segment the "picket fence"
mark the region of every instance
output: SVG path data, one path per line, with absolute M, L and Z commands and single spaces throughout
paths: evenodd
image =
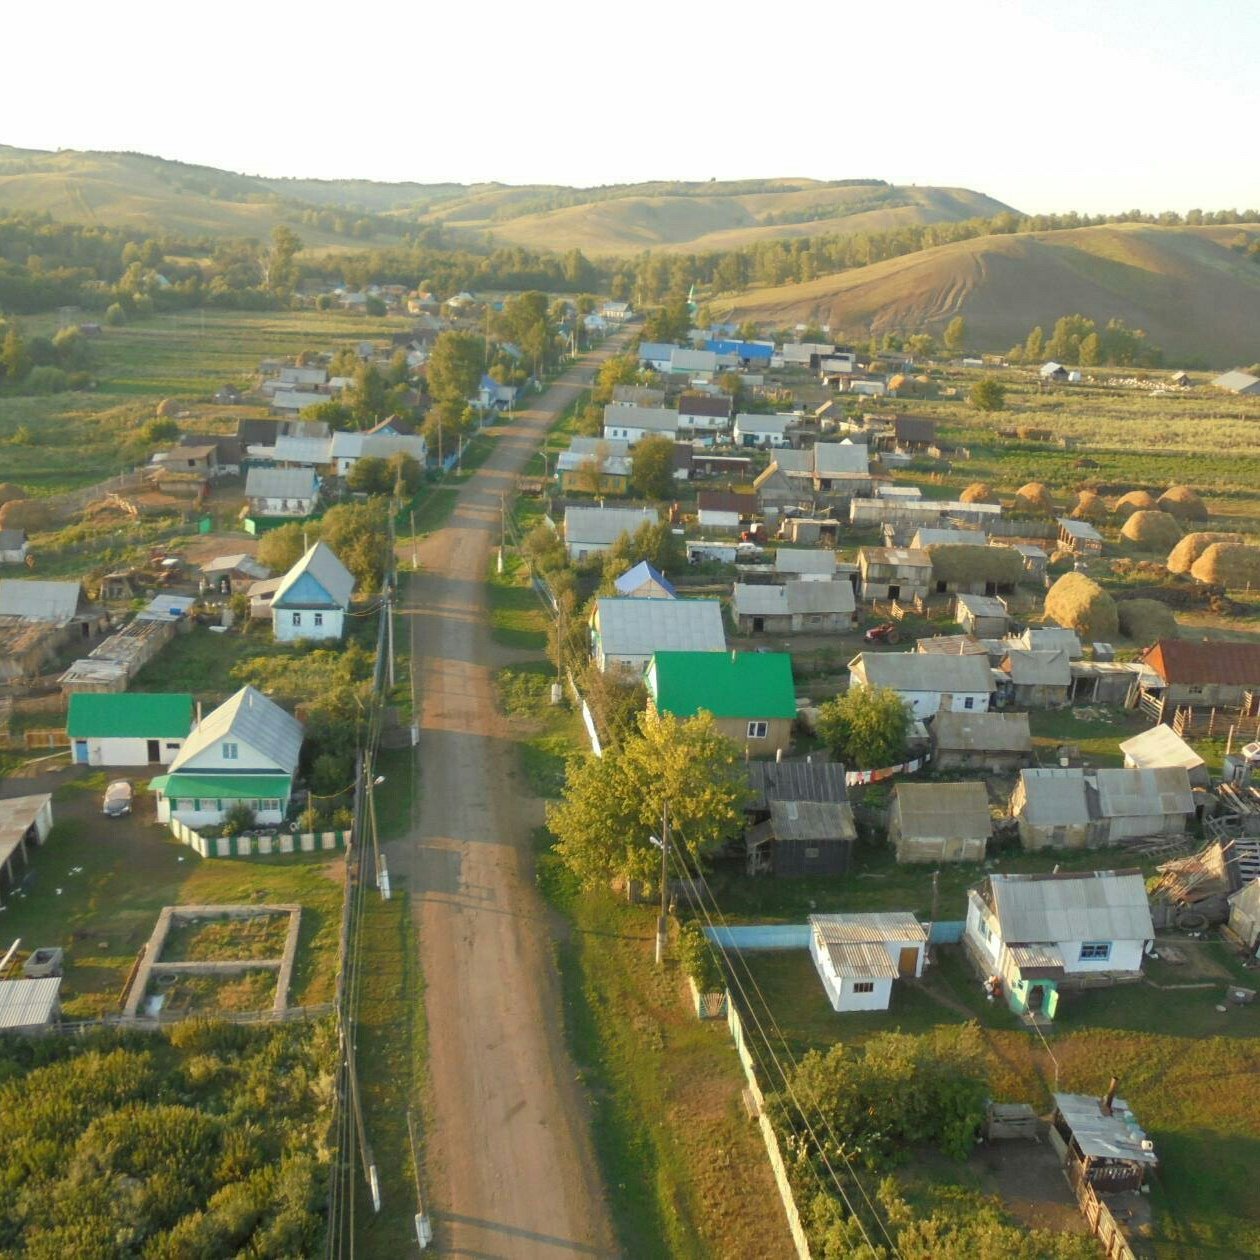
M 333 851 L 349 844 L 351 833 L 347 830 L 332 830 L 315 833 L 279 831 L 274 833 L 250 834 L 227 837 L 207 837 L 173 817 L 168 825 L 172 834 L 204 858 L 219 858 L 265 856 L 298 852 Z

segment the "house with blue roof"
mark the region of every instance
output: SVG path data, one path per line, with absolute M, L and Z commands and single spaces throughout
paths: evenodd
M 517 386 L 501 384 L 485 373 L 479 385 L 476 405 L 483 409 L 507 410 L 516 406 L 519 391 Z
M 341 640 L 355 584 L 354 577 L 329 546 L 321 541 L 314 544 L 282 578 L 271 601 L 271 612 L 274 636 L 278 641 L 289 642 L 304 639 Z
M 676 599 L 677 591 L 664 575 L 647 561 L 641 561 L 619 577 L 614 584 L 617 596 L 641 599 Z

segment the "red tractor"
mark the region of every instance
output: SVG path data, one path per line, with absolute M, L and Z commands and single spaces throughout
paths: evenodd
M 885 622 L 870 628 L 864 633 L 864 640 L 868 643 L 880 643 L 892 645 L 898 643 L 900 638 L 898 627 L 892 622 Z

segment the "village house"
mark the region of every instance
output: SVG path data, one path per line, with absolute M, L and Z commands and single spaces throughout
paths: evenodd
M 1066 652 L 1061 650 L 1041 651 L 1014 650 L 1006 654 L 999 668 L 1007 679 L 999 682 L 999 694 L 1004 701 L 1031 708 L 1059 707 L 1068 703 L 1072 681 L 1071 666 Z
M 829 496 L 829 502 L 840 503 L 847 498 L 868 496 L 872 491 L 874 483 L 869 470 L 869 449 L 865 444 L 848 442 L 817 442 L 813 446 L 800 450 L 783 449 L 776 453 L 775 461 L 790 481 L 815 494 Z
M 328 545 L 319 540 L 306 551 L 281 580 L 271 600 L 270 607 L 274 637 L 281 642 L 304 640 L 341 640 L 355 584 L 354 577 Z
M 1138 658 L 1153 673 L 1142 676 L 1141 696 L 1161 722 L 1171 721 L 1177 709 L 1185 707 L 1242 709 L 1251 716 L 1260 708 L 1260 644 L 1237 642 L 1178 639 L 1161 639 Z
M 1203 758 L 1180 736 L 1170 726 L 1159 724 L 1121 743 L 1118 748 L 1123 755 L 1125 769 L 1157 769 L 1167 767 L 1180 767 L 1186 770 L 1192 787 L 1209 787 L 1211 780 L 1208 768 Z
M 754 493 L 741 494 L 737 492 L 721 490 L 699 490 L 697 497 L 697 520 L 701 529 L 707 532 L 739 532 L 743 521 L 752 517 L 757 511 L 757 499 Z
M 720 356 L 712 351 L 685 347 L 672 347 L 670 360 L 665 372 L 670 375 L 685 376 L 694 381 L 711 379 L 713 375 L 727 366 L 734 367 L 738 362 L 731 356 Z
M 774 575 L 776 580 L 789 580 L 794 579 L 811 582 L 832 582 L 837 576 L 838 557 L 836 552 L 829 548 L 799 548 L 779 547 L 774 554 Z
M 749 875 L 770 873 L 781 877 L 843 874 L 849 869 L 856 832 L 852 809 L 848 803 L 844 766 L 811 756 L 770 760 L 749 760 L 747 767 L 751 795 L 745 807 L 748 827 L 745 833 Z M 778 829 L 763 827 L 778 818 Z M 827 833 L 822 838 L 804 839 L 821 832 Z
M 639 343 L 638 352 L 640 366 L 661 373 L 668 373 L 673 353 L 677 347 L 671 343 L 659 343 L 644 341 Z
M 595 495 L 624 494 L 628 489 L 633 466 L 628 443 L 622 440 L 595 438 L 575 438 L 568 449 L 558 454 L 556 464 L 556 476 L 562 493 L 579 493 Z
M 712 441 L 717 434 L 725 434 L 731 427 L 732 398 L 724 394 L 683 393 L 679 398 L 677 406 L 677 428 L 680 437 Z
M 922 977 L 928 938 L 927 929 L 908 911 L 858 914 L 810 914 L 810 954 L 834 1011 L 838 1012 L 888 1010 L 895 979 Z
M 668 408 L 609 403 L 604 408 L 603 438 L 625 441 L 631 446 L 647 436 L 666 436 L 672 441 L 677 437 L 678 417 L 677 412 Z
M 941 712 L 934 718 L 930 732 L 933 766 L 937 771 L 984 770 L 994 774 L 1008 773 L 1027 765 L 1032 761 L 1033 751 L 1028 715 L 1024 713 L 969 713 Z
M 903 548 L 861 547 L 858 552 L 861 598 L 865 600 L 896 600 L 905 604 L 927 596 L 932 579 L 932 561 L 928 552 Z
M 899 863 L 958 861 L 982 861 L 992 832 L 987 790 L 984 782 L 942 783 L 916 783 L 900 781 L 894 791 L 889 817 L 888 834 Z
M 377 427 L 370 431 L 337 431 L 332 434 L 329 454 L 333 469 L 338 476 L 346 476 L 360 459 L 371 458 L 387 460 L 396 455 L 410 456 L 422 469 L 428 462 L 428 445 L 423 435 L 395 433 Z
M 740 413 L 735 418 L 733 434 L 735 444 L 746 448 L 761 447 L 785 447 L 791 445 L 786 431 L 789 426 L 797 422 L 798 418 L 794 415 L 767 415 Z
M 726 646 L 720 601 L 716 599 L 690 599 L 668 600 L 615 597 L 600 597 L 595 602 L 589 623 L 592 656 L 601 672 L 615 670 L 640 678 L 655 652 L 725 652 Z
M 1037 582 L 1042 582 L 1046 577 L 1048 569 L 1049 558 L 1047 552 L 1041 547 L 1034 544 L 1014 543 L 1011 548 L 1020 555 L 1027 577 Z
M 613 387 L 612 404 L 632 405 L 651 408 L 659 408 L 664 405 L 666 393 L 663 389 L 634 385 L 620 384 Z
M 758 498 L 759 511 L 767 517 L 781 513 L 785 508 L 812 505 L 812 499 L 782 471 L 777 460 L 773 460 L 754 480 L 752 484 Z
M 319 485 L 317 476 L 312 468 L 273 468 L 251 467 L 246 477 L 245 498 L 251 517 L 278 519 L 302 519 L 313 515 L 319 499 Z
M 954 602 L 954 619 L 962 628 L 964 632 L 979 638 L 999 638 L 1006 633 L 1008 625 L 1008 613 L 1006 604 L 996 596 L 965 594 L 958 594 Z
M 647 561 L 641 561 L 616 579 L 614 586 L 617 595 L 628 598 L 647 599 L 675 599 L 677 595 L 676 589 L 663 574 Z
M 0 564 L 20 564 L 25 563 L 29 552 L 29 541 L 25 529 L 14 528 L 0 529 Z
M 167 823 L 173 818 L 191 826 L 221 824 L 229 810 L 242 803 L 253 811 L 256 823 L 275 826 L 285 821 L 304 737 L 299 721 L 250 685 L 241 689 L 195 726 L 167 773 L 152 780 L 149 786 L 156 797 L 158 822 Z
M 1101 981 L 1140 981 L 1143 958 L 1155 935 L 1141 871 L 1121 870 L 1033 874 L 992 874 L 969 892 L 963 943 L 982 975 L 998 977 L 1007 1003 L 1016 1014 L 1033 1013 L 1052 1019 L 1058 1007 L 1059 990 Z
M 795 693 L 790 657 L 787 653 L 688 651 L 655 651 L 644 675 L 651 709 L 685 719 L 704 711 L 711 714 L 720 733 L 743 747 L 746 756 L 782 756 L 790 749 L 796 713 Z
M 516 406 L 519 390 L 516 385 L 500 383 L 487 374 L 482 374 L 474 404 L 481 410 L 509 411 Z
M 986 712 L 990 706 L 993 681 L 987 657 L 974 655 L 950 656 L 932 653 L 904 652 L 863 652 L 849 662 L 850 688 L 888 688 L 897 691 L 915 718 L 920 720 L 932 717 L 939 712 Z
M 569 560 L 578 562 L 609 550 L 624 533 L 633 536 L 644 524 L 657 525 L 659 517 L 654 508 L 585 507 L 569 506 L 565 510 L 563 526 L 564 539 Z
M 855 599 L 851 585 L 847 582 L 790 580 L 782 585 L 736 583 L 733 589 L 732 616 L 740 634 L 791 634 L 795 633 L 826 634 L 844 633 L 852 629 L 856 622 Z
M 98 766 L 134 766 L 171 763 L 179 753 L 193 725 L 194 708 L 192 695 L 187 693 L 76 693 L 69 696 L 66 730 L 75 764 Z

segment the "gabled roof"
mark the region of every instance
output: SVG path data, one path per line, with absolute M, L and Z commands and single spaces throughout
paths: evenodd
M 334 454 L 334 443 L 341 435 L 335 434 L 331 437 L 278 436 L 275 440 L 275 459 L 294 464 L 315 466 L 330 463 Z
M 955 597 L 957 605 L 968 612 L 974 617 L 993 618 L 1005 618 L 1008 612 L 1007 607 L 1001 600 L 994 596 L 978 595 L 962 593 Z
M 1062 531 L 1075 540 L 1101 543 L 1105 541 L 1104 537 L 1093 525 L 1086 521 L 1064 517 L 1057 519 L 1057 523 Z
M 648 432 L 674 434 L 678 425 L 677 411 L 662 407 L 648 407 L 631 404 L 618 404 L 610 403 L 605 406 L 603 420 L 605 427 L 615 427 L 641 429 Z
M 1061 650 L 1049 651 L 1028 651 L 1017 650 L 1009 652 L 1000 666 L 1010 677 L 1013 684 L 1019 686 L 1069 686 L 1071 681 L 1071 667 L 1067 653 Z
M 793 415 L 767 415 L 747 413 L 739 413 L 735 420 L 735 427 L 742 433 L 761 433 L 773 435 L 782 435 L 788 426 L 796 421 L 797 417 Z
M 675 347 L 670 356 L 671 372 L 688 371 L 711 372 L 717 369 L 718 355 L 708 350 L 699 350 L 682 347 Z
M 582 436 L 575 436 L 570 443 L 567 453 L 583 456 L 601 455 L 610 456 L 627 456 L 631 450 L 629 440 Z
M 844 803 L 776 800 L 769 803 L 771 833 L 776 840 L 831 841 L 856 839 L 856 827 L 851 805 Z
M 785 653 L 657 651 L 647 669 L 647 685 L 658 710 L 684 719 L 704 710 L 719 718 L 796 718 L 796 702 L 790 655 Z
M 1038 826 L 1085 826 L 1090 822 L 1091 814 L 1084 772 L 1080 769 L 1050 767 L 1021 770 L 1021 782 L 1024 794 L 1024 803 L 1018 813 L 1031 824 Z
M 640 343 L 638 350 L 638 356 L 641 361 L 653 360 L 662 361 L 669 361 L 676 347 L 673 343 L 657 343 L 644 341 Z
M 642 386 L 621 384 L 614 386 L 612 402 L 619 404 L 629 404 L 653 407 L 663 405 L 665 398 L 665 390 Z
M 1260 387 L 1260 378 L 1240 370 L 1231 370 L 1213 379 L 1211 384 L 1215 387 L 1235 392 L 1251 392 Z
M 322 541 L 316 541 L 284 576 L 275 593 L 272 603 L 272 608 L 283 607 L 287 598 L 304 576 L 313 579 L 335 605 L 343 610 L 348 609 L 356 580 L 329 545 Z M 305 595 L 300 601 L 303 606 L 310 606 L 312 601 Z
M 866 445 L 840 442 L 819 442 L 813 446 L 813 470 L 819 477 L 826 477 L 853 474 L 864 476 L 869 475 L 869 451 Z
M 893 566 L 900 568 L 912 568 L 930 570 L 932 565 L 931 555 L 925 550 L 900 547 L 860 547 L 858 553 L 859 564 Z
M 1199 641 L 1179 639 L 1161 639 L 1140 658 L 1156 672 L 1165 683 L 1197 685 L 1211 684 L 1260 687 L 1260 644 L 1225 641 Z
M 697 496 L 697 507 L 700 512 L 735 513 L 745 515 L 755 512 L 757 507 L 757 499 L 755 494 L 742 494 L 733 491 L 713 490 L 700 490 Z
M 1119 744 L 1120 752 L 1138 768 L 1152 768 L 1176 766 L 1191 772 L 1205 765 L 1204 760 L 1182 737 L 1178 735 L 1167 724 L 1159 724 Z
M 855 598 L 850 582 L 790 581 L 782 585 L 736 583 L 733 589 L 733 610 L 736 616 L 797 615 L 818 615 L 852 613 L 855 609 Z
M 988 540 L 984 532 L 979 530 L 968 530 L 945 527 L 919 527 L 910 545 L 915 549 L 924 549 L 933 545 L 954 545 L 987 546 Z
M 279 768 L 292 775 L 297 769 L 303 737 L 303 728 L 296 719 L 252 686 L 247 685 L 210 713 L 189 735 L 169 769 L 172 774 L 184 769 L 193 774 L 204 772 L 204 767 L 189 764 L 221 740 L 236 738 L 270 759 Z M 237 770 L 235 763 L 225 762 L 224 771 Z
M 1094 772 L 1100 816 L 1104 818 L 1183 814 L 1192 815 L 1196 809 L 1186 767 L 1182 766 L 1166 766 L 1154 768 L 1118 768 L 1100 769 Z
M 1062 650 L 1067 652 L 1070 659 L 1078 659 L 1082 654 L 1081 641 L 1073 629 L 1054 626 L 1029 626 L 1019 638 L 1008 638 L 1007 642 L 1031 651 L 1044 650 Z
M 67 622 L 77 614 L 82 594 L 79 581 L 62 581 L 19 579 L 0 579 L 0 615 L 14 616 L 33 621 Z
M 657 524 L 659 519 L 656 510 L 610 507 L 586 507 L 570 506 L 565 509 L 564 524 L 564 536 L 566 543 L 612 544 L 623 534 L 633 534 L 645 524 Z
M 985 784 L 981 782 L 939 783 L 922 783 L 900 782 L 895 789 L 893 807 L 898 817 L 902 836 L 908 839 L 937 837 L 942 835 L 987 838 L 992 834 L 992 823 Z
M 684 393 L 679 397 L 677 408 L 679 414 L 684 414 L 728 419 L 731 413 L 732 401 L 729 395 L 721 394 L 710 395 L 698 393 Z
M 1125 1161 L 1150 1165 L 1158 1164 L 1156 1152 L 1141 1145 L 1145 1137 L 1126 1101 L 1118 1097 L 1112 1100 L 1110 1114 L 1103 1113 L 1100 1099 L 1091 1095 L 1055 1093 L 1053 1097 L 1058 1111 L 1065 1121 L 1081 1151 L 1086 1157 Z
M 893 429 L 895 440 L 899 442 L 934 442 L 936 437 L 936 421 L 925 417 L 902 415 L 894 416 Z
M 868 685 L 891 688 L 903 692 L 987 693 L 993 691 L 993 682 L 987 656 L 969 655 L 949 656 L 932 653 L 904 652 L 862 652 L 858 657 Z
M 807 758 L 793 758 L 780 761 L 750 761 L 747 765 L 750 786 L 753 793 L 751 808 L 765 810 L 775 801 L 827 802 L 840 803 L 845 802 L 847 793 L 844 766 L 840 763 Z
M 833 550 L 824 548 L 795 548 L 781 547 L 776 550 L 774 564 L 776 573 L 813 574 L 835 574 L 838 554 Z
M 975 712 L 941 712 L 936 715 L 932 724 L 932 738 L 938 749 L 974 752 L 1009 752 L 1028 753 L 1032 747 L 1028 714 L 1024 713 Z
M 116 738 L 181 739 L 188 735 L 193 723 L 193 696 L 188 693 L 73 693 L 69 698 L 67 732 L 68 738 Z
M 313 468 L 270 468 L 252 467 L 247 474 L 245 492 L 246 498 L 287 499 L 313 498 L 317 491 L 317 479 Z
M 201 565 L 201 572 L 207 576 L 237 572 L 256 579 L 269 577 L 272 571 L 244 552 L 231 555 L 217 556 Z
M 659 651 L 722 652 L 726 648 L 720 601 L 713 599 L 648 600 L 624 597 L 599 597 L 592 618 L 598 617 L 600 642 L 604 654 L 613 657 L 648 657 Z
M 614 586 L 618 594 L 628 596 L 649 582 L 656 582 L 671 598 L 677 595 L 676 589 L 663 574 L 647 561 L 641 561 L 628 570 L 615 580 Z
M 1155 937 L 1143 877 L 1137 870 L 1037 874 L 992 874 L 981 887 L 981 897 L 992 906 L 1003 940 L 1008 943 L 1078 941 L 1146 940 Z
M 910 913 L 887 912 L 882 914 L 810 915 L 809 922 L 811 932 L 820 950 L 826 953 L 832 972 L 841 979 L 897 979 L 898 971 L 887 946 L 900 941 L 927 942 L 926 929 Z

